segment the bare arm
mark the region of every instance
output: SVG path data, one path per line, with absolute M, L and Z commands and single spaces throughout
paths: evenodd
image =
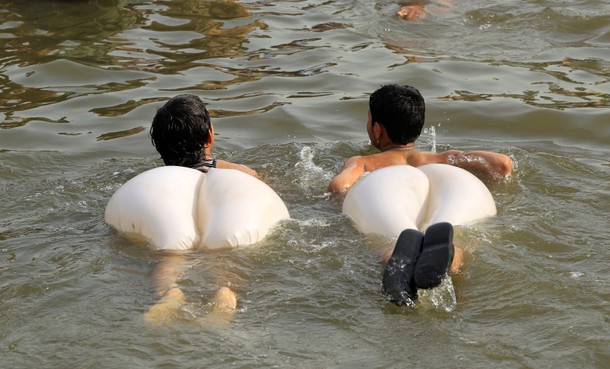
M 343 193 L 347 192 L 364 172 L 364 165 L 362 160 L 360 156 L 356 156 L 347 160 L 341 172 L 332 179 L 328 187 L 328 191 L 334 193 Z
M 470 171 L 475 171 L 483 173 L 495 179 L 500 179 L 512 175 L 512 160 L 506 155 L 499 153 L 484 151 L 473 151 L 467 152 L 456 150 L 450 150 L 445 152 L 438 154 L 446 164 L 457 166 Z

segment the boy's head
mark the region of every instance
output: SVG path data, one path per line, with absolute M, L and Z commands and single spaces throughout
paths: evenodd
M 421 133 L 425 119 L 425 103 L 423 97 L 416 88 L 405 85 L 401 86 L 394 84 L 382 86 L 371 95 L 369 101 L 369 107 L 372 119 L 371 124 L 377 123 L 382 124 L 392 142 L 402 145 L 413 142 L 418 138 Z
M 204 103 L 195 95 L 184 94 L 176 96 L 165 103 L 154 116 L 150 130 L 150 136 L 153 144 L 161 156 L 166 165 L 187 166 L 195 165 L 202 159 L 204 146 L 213 143 L 212 127 L 209 115 Z

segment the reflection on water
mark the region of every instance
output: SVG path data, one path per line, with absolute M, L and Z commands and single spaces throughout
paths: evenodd
M 4 50 L 10 53 L 8 63 L 20 66 L 43 64 L 59 58 L 66 58 L 96 65 L 104 65 L 101 63 L 111 63 L 111 59 L 106 55 L 113 49 L 111 44 L 105 41 L 123 30 L 143 24 L 138 12 L 124 7 L 126 1 L 112 0 L 78 1 L 44 1 L 23 0 L 21 1 L 7 1 L 0 5 L 2 17 Z
M 4 366 L 13 368 L 134 367 L 245 367 L 397 367 L 413 363 L 419 367 L 570 367 L 603 368 L 608 364 L 608 241 L 610 108 L 610 9 L 605 1 L 455 1 L 453 9 L 410 22 L 394 17 L 398 2 L 339 1 L 65 0 L 25 0 L 0 3 L 0 239 L 0 352 Z M 442 150 L 453 148 L 499 150 L 514 158 L 516 172 L 510 181 L 488 184 L 497 202 L 499 217 L 458 230 L 467 250 L 465 269 L 442 289 L 422 293 L 420 303 L 410 310 L 393 306 L 381 297 L 378 255 L 391 240 L 361 236 L 341 213 L 341 201 L 324 193 L 329 180 L 349 156 L 370 153 L 365 129 L 368 94 L 385 82 L 408 83 L 419 87 L 427 101 L 427 128 L 418 143 L 421 149 Z M 120 185 L 142 171 L 161 164 L 147 134 L 154 111 L 168 98 L 182 92 L 197 93 L 207 102 L 216 127 L 218 156 L 254 167 L 286 202 L 293 218 L 256 247 L 212 253 L 201 251 L 189 256 L 192 266 L 179 281 L 189 300 L 181 324 L 162 330 L 145 326 L 140 318 L 155 299 L 149 276 L 155 261 L 148 249 L 115 235 L 102 221 L 106 201 Z M 209 297 L 222 277 L 235 281 L 240 307 L 231 325 L 217 328 L 205 322 Z
M 464 90 L 455 91 L 451 96 L 444 97 L 456 100 L 474 101 L 491 100 L 495 98 L 506 98 L 519 99 L 526 103 L 537 107 L 557 109 L 590 108 L 607 108 L 610 104 L 610 91 L 602 90 L 597 90 L 597 85 L 606 84 L 610 70 L 598 60 L 577 60 L 567 59 L 559 62 L 530 63 L 509 63 L 495 64 L 496 68 L 505 65 L 516 68 L 526 68 L 533 73 L 540 73 L 539 81 L 533 82 L 530 90 L 525 90 L 522 94 L 508 93 L 474 93 Z M 493 78 L 494 83 L 505 85 L 499 77 Z M 552 78 L 545 78 L 544 74 L 548 75 Z

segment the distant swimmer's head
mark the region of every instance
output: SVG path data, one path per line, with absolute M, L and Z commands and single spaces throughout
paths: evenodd
M 416 88 L 406 85 L 401 85 L 391 84 L 382 86 L 371 95 L 369 101 L 369 108 L 371 116 L 371 123 L 374 124 L 378 123 L 384 126 L 389 138 L 395 143 L 403 145 L 414 142 L 420 135 L 425 121 L 425 104 L 424 99 L 420 93 Z
M 209 114 L 203 101 L 196 95 L 184 94 L 176 96 L 165 103 L 155 114 L 150 130 L 150 136 L 153 144 L 161 156 L 166 165 L 187 166 L 193 166 L 202 159 L 204 147 L 213 146 L 213 129 Z

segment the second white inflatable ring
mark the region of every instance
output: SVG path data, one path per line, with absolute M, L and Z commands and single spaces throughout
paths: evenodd
M 429 225 L 440 222 L 448 222 L 454 225 L 468 224 L 480 219 L 496 215 L 496 208 L 494 200 L 488 189 L 476 176 L 461 168 L 443 164 L 428 164 L 417 168 L 405 165 L 386 167 L 367 174 L 349 190 L 344 201 L 342 211 L 352 219 L 357 229 L 365 234 L 374 233 L 394 238 L 398 237 L 402 230 L 409 228 L 424 231 Z

